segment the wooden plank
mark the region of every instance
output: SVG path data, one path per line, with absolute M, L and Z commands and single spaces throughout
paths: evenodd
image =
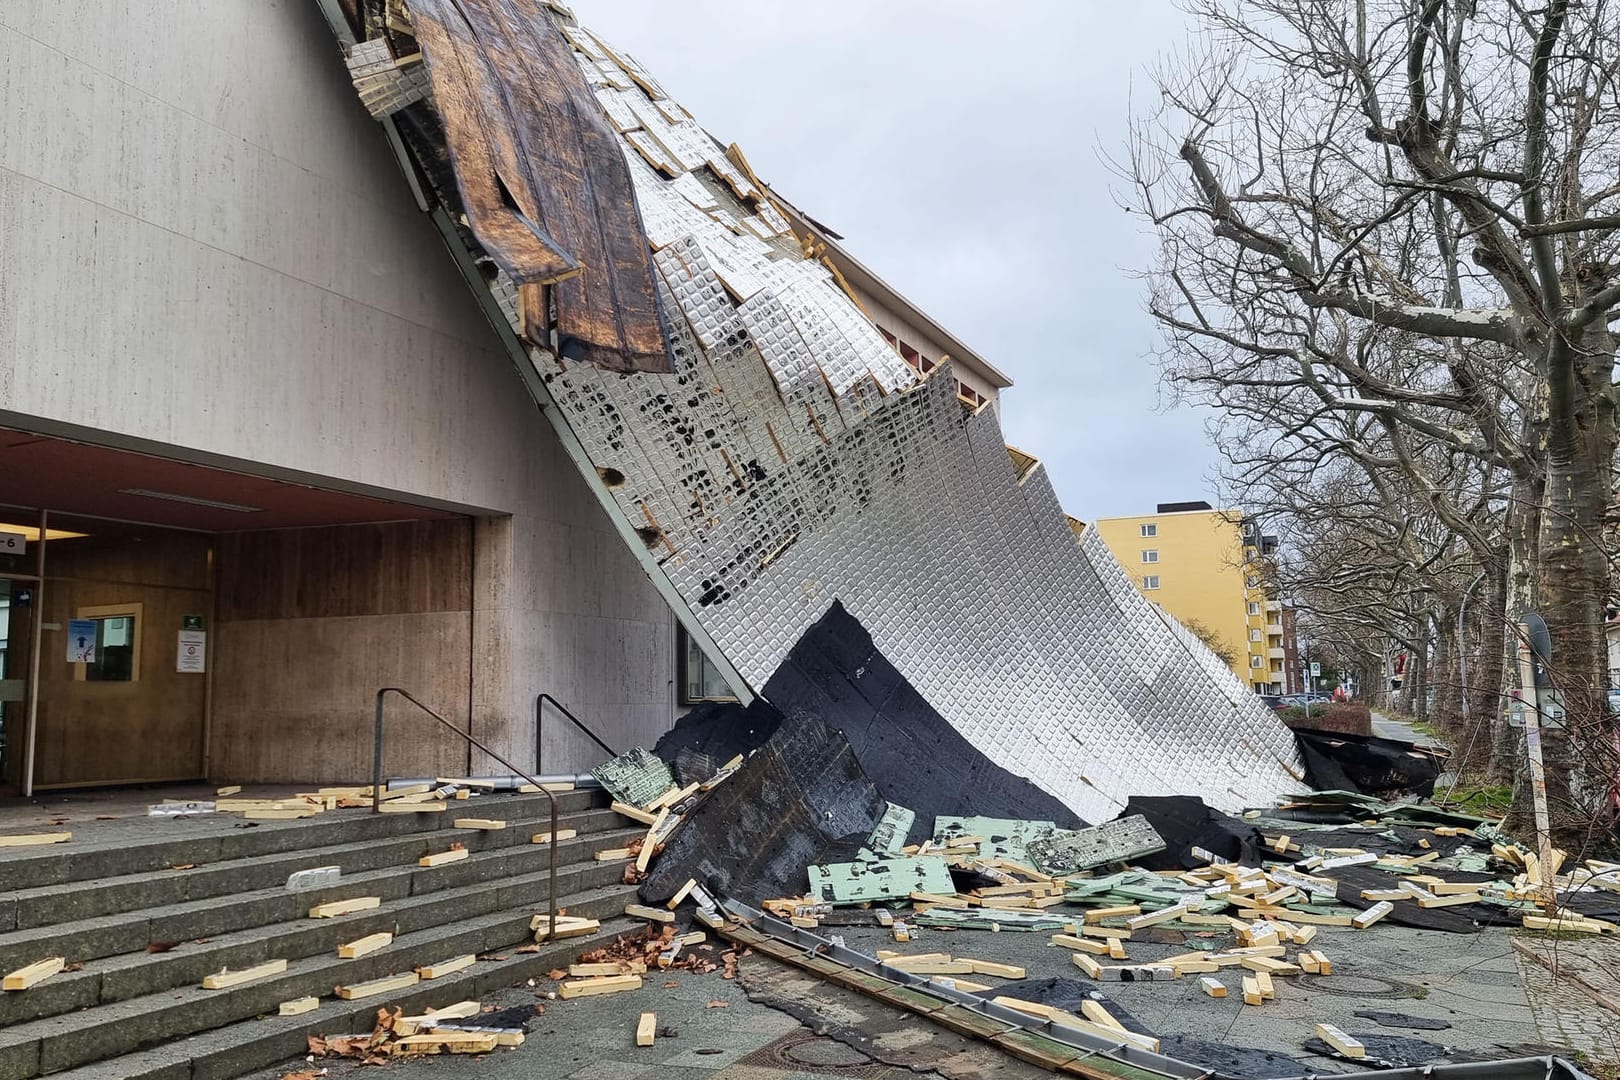
M 574 963 L 567 968 L 567 974 L 574 978 L 607 976 L 625 974 L 645 974 L 646 964 L 641 961 L 615 961 L 608 962 Z
M 420 978 L 416 971 L 405 973 L 354 984 L 350 986 L 338 986 L 335 991 L 340 998 L 350 1000 L 403 990 L 418 983 Z
M 379 909 L 381 902 L 380 897 L 370 896 L 368 897 L 357 897 L 315 905 L 309 912 L 309 918 L 330 918 L 365 910 Z
M 597 851 L 594 856 L 595 862 L 628 860 L 632 855 L 628 848 L 617 848 L 615 849 L 605 849 Z
M 1245 1005 L 1256 1006 L 1262 1005 L 1264 1000 L 1259 983 L 1254 976 L 1243 976 L 1241 982 L 1242 995 Z
M 210 990 L 226 989 L 287 971 L 288 961 L 285 959 L 275 959 L 248 968 L 232 971 L 227 969 L 206 977 L 203 981 L 202 988 Z
M 695 879 L 689 878 L 671 898 L 666 905 L 672 911 L 678 908 L 679 905 L 697 886 Z
M 452 974 L 466 969 L 474 964 L 478 958 L 473 954 L 466 954 L 451 959 L 427 965 L 416 966 L 415 972 L 424 980 L 430 980 Z
M 559 829 L 555 835 L 558 842 L 574 838 L 578 834 L 575 829 L 570 828 L 566 829 Z M 553 837 L 550 832 L 535 834 L 532 838 L 532 843 L 541 844 L 552 842 Z
M 56 844 L 69 841 L 72 837 L 72 832 L 59 832 L 55 833 L 29 834 L 21 834 L 0 836 L 0 847 L 15 847 Z
M 996 962 L 977 960 L 968 960 L 972 967 L 971 973 L 989 975 L 1002 978 L 1020 980 L 1025 978 L 1027 974 L 1025 967 Z
M 240 793 L 242 790 L 242 785 L 232 785 L 221 787 L 216 790 L 216 798 L 226 797 Z
M 441 812 L 446 809 L 446 804 L 442 802 L 414 803 L 385 802 L 380 805 L 379 810 L 384 813 L 416 813 Z
M 1478 892 L 1459 894 L 1460 895 L 1423 897 L 1418 899 L 1418 906 L 1426 909 L 1441 908 L 1481 902 L 1483 898 Z
M 1050 938 L 1050 943 L 1068 949 L 1090 953 L 1096 955 L 1104 955 L 1108 951 L 1106 942 L 1063 934 L 1053 934 Z
M 655 1042 L 656 1029 L 657 1023 L 656 1014 L 652 1012 L 642 1012 L 638 1020 L 635 1035 L 636 1046 L 653 1046 Z
M 559 996 L 564 1000 L 614 993 L 641 988 L 643 980 L 641 976 L 628 974 L 570 981 L 559 984 Z
M 495 819 L 467 818 L 454 819 L 453 824 L 454 828 L 492 831 L 506 829 L 507 821 Z
M 1361 1058 L 1366 1056 L 1365 1046 L 1334 1025 L 1326 1023 L 1320 1023 L 1315 1026 L 1315 1036 L 1346 1057 Z
M 471 855 L 467 848 L 455 848 L 444 852 L 424 856 L 418 859 L 419 866 L 431 868 L 467 859 Z
M 1200 989 L 1208 996 L 1214 998 L 1223 998 L 1227 996 L 1227 987 L 1219 980 L 1208 975 L 1200 977 L 1199 982 Z
M 675 917 L 673 912 L 667 909 L 654 908 L 636 904 L 632 904 L 625 907 L 624 914 L 631 917 L 646 919 L 650 921 L 665 923 L 673 922 Z
M 657 819 L 657 815 L 641 809 L 633 805 L 614 800 L 610 805 L 610 809 L 619 814 L 644 825 L 652 825 Z
M 278 1015 L 285 1016 L 299 1015 L 313 1011 L 318 1008 L 320 1003 L 319 998 L 312 996 L 308 996 L 283 1002 L 278 1006 Z
M 1108 918 L 1123 918 L 1141 914 L 1140 905 L 1120 905 L 1090 909 L 1084 913 L 1084 921 L 1089 924 L 1094 924 Z
M 455 1054 L 481 1054 L 491 1052 L 503 1044 L 501 1036 L 494 1032 L 460 1031 L 436 1031 L 399 1037 L 387 1044 L 388 1053 L 398 1056 L 407 1056 L 448 1053 Z M 513 1045 L 520 1044 L 522 1036 L 519 1032 Z
M 1093 979 L 1101 979 L 1103 975 L 1103 967 L 1090 956 L 1082 952 L 1071 953 L 1071 959 L 1074 965 L 1078 967 Z
M 1364 929 L 1374 924 L 1393 911 L 1393 904 L 1387 901 L 1382 901 L 1366 909 L 1358 915 L 1352 917 L 1351 922 L 1352 926 L 1357 929 Z
M 669 808 L 665 805 L 658 813 L 643 839 L 636 861 L 636 870 L 645 874 L 649 866 L 657 845 L 657 840 L 662 829 L 670 814 Z
M 548 928 L 546 915 L 537 915 L 531 921 L 531 927 L 535 932 L 535 942 L 588 935 L 595 932 L 601 926 L 597 920 L 587 919 L 578 919 L 562 916 L 558 917 L 554 929 Z
M 390 932 L 379 932 L 361 938 L 349 943 L 338 945 L 338 958 L 351 959 L 362 957 L 386 947 L 392 943 L 394 935 Z
M 65 957 L 52 957 L 39 960 L 9 973 L 5 975 L 0 985 L 6 991 L 19 991 L 26 990 L 65 969 Z

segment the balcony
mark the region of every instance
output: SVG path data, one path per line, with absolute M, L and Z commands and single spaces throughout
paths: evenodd
M 1284 649 L 1280 647 L 1268 647 L 1266 654 L 1269 659 L 1276 661 L 1281 661 L 1286 659 L 1286 653 Z
M 1264 609 L 1267 613 L 1280 613 L 1282 609 L 1282 603 L 1278 600 L 1270 600 L 1265 602 Z

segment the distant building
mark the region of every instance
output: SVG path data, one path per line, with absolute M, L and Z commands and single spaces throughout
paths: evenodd
M 1259 693 L 1287 693 L 1299 690 L 1297 648 L 1290 656 L 1291 612 L 1285 616 L 1283 603 L 1268 591 L 1274 578 L 1269 560 L 1276 550 L 1276 537 L 1261 535 L 1258 524 L 1238 510 L 1213 508 L 1208 502 L 1159 503 L 1153 515 L 1100 519 L 1093 525 L 1140 592 L 1190 628 L 1206 634 L 1214 648 L 1230 656 L 1234 673 Z

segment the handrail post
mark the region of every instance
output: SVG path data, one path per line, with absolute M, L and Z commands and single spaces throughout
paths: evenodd
M 544 703 L 547 695 L 542 693 L 536 697 L 535 708 L 535 729 L 536 733 L 535 750 L 535 771 L 537 775 L 544 775 L 542 763 L 543 741 L 543 719 Z
M 372 802 L 373 813 L 379 813 L 381 804 L 383 763 L 384 719 L 385 698 L 390 688 L 380 688 L 376 695 L 375 708 Z

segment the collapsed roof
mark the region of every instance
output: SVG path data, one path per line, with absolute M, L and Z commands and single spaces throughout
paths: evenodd
M 581 27 L 563 5 L 532 0 L 365 0 L 350 24 L 363 40 L 348 43 L 349 65 L 364 102 L 385 125 L 409 174 L 576 463 L 679 616 L 748 697 L 766 685 L 804 633 L 839 601 L 925 701 L 993 763 L 1029 779 L 1087 820 L 1111 819 L 1132 794 L 1191 793 L 1229 810 L 1299 788 L 1303 773 L 1292 734 L 1199 642 L 1162 620 L 1133 587 L 1093 530 L 1075 533 L 1039 461 L 1009 457 L 993 408 L 963 411 L 948 376 L 915 372 L 882 337 L 831 265 L 806 250 L 737 147 L 723 148 L 632 57 Z

